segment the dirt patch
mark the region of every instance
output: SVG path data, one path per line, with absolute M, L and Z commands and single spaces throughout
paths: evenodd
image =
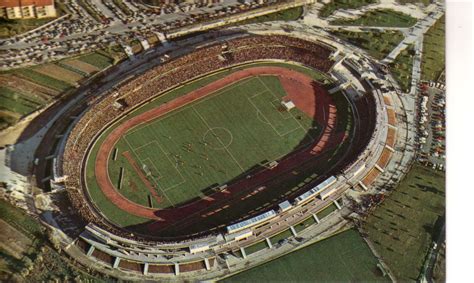
M 153 185 L 148 179 L 142 171 L 139 166 L 128 151 L 127 151 L 122 153 L 122 154 L 127 160 L 133 168 L 135 172 L 140 178 L 142 180 L 146 187 L 157 202 L 159 203 L 162 201 L 161 197 L 157 194 L 156 189 Z
M 92 74 L 97 72 L 101 70 L 95 66 L 94 66 L 82 61 L 74 59 L 75 60 L 69 60 L 64 62 L 64 64 L 68 65 L 78 70 L 88 74 Z
M 0 227 L 2 227 L 2 230 L 0 234 L 0 249 L 6 251 L 10 255 L 18 259 L 22 259 L 23 255 L 27 253 L 28 248 L 32 245 L 32 241 L 30 239 L 1 219 L 0 220 Z
M 8 75 L 4 76 L 0 76 L 0 85 L 6 86 L 10 88 L 26 94 L 30 94 L 39 98 L 39 99 L 47 101 L 53 98 L 59 94 L 59 92 L 53 89 L 48 88 L 34 83 L 29 81 L 15 76 Z

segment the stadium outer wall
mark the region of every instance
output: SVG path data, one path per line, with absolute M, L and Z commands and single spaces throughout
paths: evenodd
M 185 242 L 181 242 L 181 244 L 175 243 L 178 244 L 180 246 L 188 246 L 190 245 L 189 241 L 188 243 Z M 377 132 L 374 132 L 373 136 L 375 135 L 379 135 L 380 133 L 380 131 L 375 131 Z M 380 103 L 380 101 L 379 101 L 375 104 L 377 104 L 377 108 L 379 109 Z M 111 228 L 113 228 L 108 225 L 106 225 L 102 227 Z M 345 170 L 344 174 L 350 171 L 350 167 L 347 172 Z M 373 140 L 370 140 L 372 141 L 368 144 L 373 144 Z M 355 164 L 353 164 L 349 166 L 352 168 Z M 162 246 L 168 246 L 167 244 L 163 244 Z M 378 154 L 374 154 L 374 159 L 377 155 Z M 383 114 L 384 113 L 383 115 L 386 115 L 384 110 Z M 374 94 L 375 98 L 376 97 L 378 96 Z M 381 113 L 383 112 L 379 112 L 379 114 Z M 377 113 L 377 117 L 379 116 Z M 113 230 L 115 229 L 111 229 L 109 230 Z M 139 244 L 137 241 L 137 245 Z M 92 256 L 94 256 L 93 254 Z M 119 232 L 120 234 L 120 231 Z M 156 246 L 156 243 L 155 244 Z
M 138 105 L 134 106 L 134 109 L 146 103 L 150 100 L 155 98 L 158 95 L 151 97 L 144 101 L 139 104 L 141 105 Z M 112 223 L 101 223 L 103 224 L 107 224 L 102 227 L 106 228 L 111 228 L 109 225 Z M 106 125 L 105 124 L 102 130 L 104 130 L 110 126 L 110 123 Z M 176 86 L 173 86 L 169 88 L 171 89 L 175 87 Z M 167 90 L 160 92 L 161 93 L 167 92 L 165 91 Z M 235 65 L 241 65 L 242 63 L 240 63 Z M 97 139 L 99 135 L 97 135 L 95 139 Z M 215 70 L 210 73 L 217 71 L 219 70 Z M 193 80 L 197 78 L 195 78 L 190 79 Z M 120 119 L 120 117 L 115 118 L 118 119 Z M 224 68 L 229 68 L 229 66 Z M 127 112 L 132 111 L 130 110 L 126 112 L 129 113 Z M 113 123 L 114 123 L 114 121 L 110 122 Z M 98 224 L 100 225 L 100 221 Z M 110 230 L 114 230 L 116 229 L 112 229 Z M 120 231 L 116 231 L 119 232 L 120 234 Z M 247 63 L 243 63 L 243 64 L 245 64 Z M 125 114 L 126 113 L 122 114 L 125 115 Z M 91 146 L 91 144 L 88 145 Z M 94 208 L 93 212 L 95 210 Z M 119 227 L 114 227 L 117 228 Z M 97 220 L 96 218 L 95 220 Z M 87 197 L 87 194 L 86 195 Z

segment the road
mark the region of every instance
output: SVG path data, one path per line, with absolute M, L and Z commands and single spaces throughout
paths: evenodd
M 177 9 L 171 13 L 163 13 L 159 14 L 153 13 L 148 9 L 143 9 L 141 13 L 135 13 L 122 21 L 113 15 L 113 21 L 108 23 L 99 23 L 91 18 L 81 7 L 76 5 L 73 10 L 80 14 L 58 20 L 54 25 L 47 25 L 34 31 L 19 35 L 7 40 L 0 40 L 0 68 L 5 70 L 22 66 L 29 66 L 61 59 L 82 53 L 130 41 L 137 38 L 147 38 L 150 34 L 158 33 L 162 34 L 174 29 L 187 32 L 205 30 L 217 27 L 227 23 L 254 17 L 295 6 L 302 6 L 311 0 L 295 0 L 289 3 L 277 3 L 267 6 L 252 6 L 259 9 L 252 9 L 239 12 L 230 12 L 224 17 L 217 19 L 212 17 L 206 22 L 196 22 L 195 17 L 199 15 L 215 15 L 223 11 L 233 11 L 242 5 L 238 0 L 227 0 L 221 3 L 215 3 L 210 6 L 195 7 L 185 11 L 186 9 Z M 111 11 L 98 0 L 94 0 L 98 6 L 103 6 L 103 14 L 110 15 Z M 177 28 L 178 23 L 186 22 L 185 27 Z

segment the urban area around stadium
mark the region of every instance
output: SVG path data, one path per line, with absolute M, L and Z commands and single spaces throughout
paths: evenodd
M 205 281 L 232 282 L 445 282 L 445 49 L 445 10 L 443 1 L 315 0 L 211 0 L 162 1 L 154 0 L 60 0 L 24 1 L 0 0 L 0 140 L 1 144 L 0 193 L 0 280 L 7 282 L 116 282 L 129 281 L 172 282 Z

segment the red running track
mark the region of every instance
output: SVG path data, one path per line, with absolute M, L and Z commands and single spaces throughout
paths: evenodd
M 284 170 L 290 166 L 297 166 L 298 163 L 323 149 L 334 134 L 336 120 L 335 109 L 331 99 L 325 90 L 315 84 L 310 77 L 301 73 L 280 67 L 255 67 L 239 71 L 225 77 L 137 116 L 131 118 L 112 131 L 100 146 L 95 164 L 95 174 L 98 185 L 107 198 L 119 208 L 131 214 L 161 222 L 170 222 L 183 218 L 207 208 L 213 203 L 229 198 L 252 186 L 249 182 L 253 183 L 277 176 L 280 170 Z M 132 202 L 119 193 L 110 180 L 108 173 L 108 158 L 118 141 L 127 131 L 140 124 L 149 122 L 187 104 L 192 103 L 208 95 L 237 81 L 257 75 L 273 75 L 278 76 L 289 97 L 295 103 L 296 107 L 317 120 L 320 125 L 324 125 L 322 139 L 316 141 L 310 152 L 304 150 L 289 156 L 284 164 L 280 163 L 275 169 L 265 171 L 250 180 L 245 179 L 230 185 L 225 192 L 217 192 L 210 196 L 176 208 L 160 209 L 146 207 Z M 318 95 L 318 103 L 315 102 Z

